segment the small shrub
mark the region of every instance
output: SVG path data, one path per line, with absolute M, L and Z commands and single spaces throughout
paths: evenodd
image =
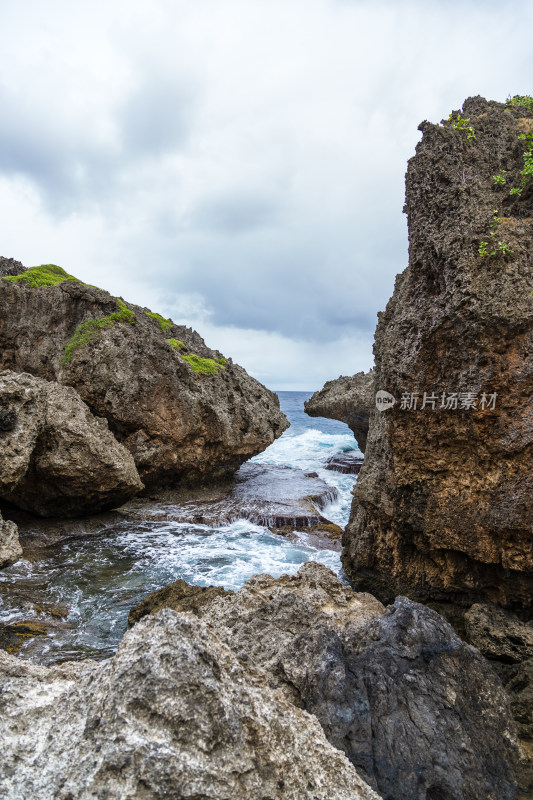
M 451 124 L 451 127 L 457 130 L 467 132 L 467 140 L 476 140 L 475 130 L 471 123 L 470 118 L 462 118 L 460 114 L 455 119 L 451 113 L 448 120 Z
M 512 97 L 510 95 L 506 100 L 506 105 L 517 106 L 521 106 L 533 111 L 533 96 L 524 96 L 516 95 Z
M 497 186 L 501 186 L 506 184 L 505 171 L 506 170 L 500 169 L 498 174 L 497 174 L 492 177 L 493 183 Z

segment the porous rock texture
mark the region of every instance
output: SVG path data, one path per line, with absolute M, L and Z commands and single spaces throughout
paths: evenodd
M 419 600 L 493 601 L 508 607 L 531 607 L 533 598 L 533 372 L 533 182 L 528 183 L 520 195 L 510 195 L 510 187 L 519 188 L 527 143 L 518 136 L 533 131 L 533 111 L 476 98 L 466 100 L 461 114 L 474 129 L 476 139 L 469 138 L 455 114 L 452 123 L 420 125 L 423 137 L 409 163 L 406 181 L 406 207 L 409 231 L 409 266 L 396 280 L 394 293 L 378 323 L 374 344 L 376 389 L 390 392 L 396 399 L 395 407 L 371 413 L 365 462 L 355 487 L 351 515 L 343 540 L 343 566 L 354 585 L 388 601 L 400 593 Z M 441 408 L 443 392 L 447 403 L 452 393 L 463 393 L 457 408 Z M 505 186 L 492 180 L 500 169 L 505 170 Z M 470 392 L 477 406 L 460 408 Z M 482 399 L 497 394 L 494 410 Z M 507 255 L 497 248 L 500 241 L 513 251 Z M 479 253 L 482 241 L 489 243 L 486 257 Z M 411 394 L 418 395 L 416 411 L 411 405 Z
M 515 615 L 493 605 L 485 604 L 473 604 L 465 614 L 464 618 L 467 638 L 469 642 L 480 650 L 485 657 L 507 663 L 518 663 L 533 657 L 533 622 L 524 622 Z
M 339 420 L 346 423 L 352 429 L 360 450 L 365 453 L 370 414 L 374 401 L 374 374 L 372 370 L 368 373 L 360 372 L 350 377 L 342 376 L 335 380 L 329 381 L 304 404 L 305 412 L 312 417 L 322 417 Z
M 287 699 L 317 716 L 330 743 L 344 751 L 360 775 L 387 800 L 502 800 L 517 795 L 514 770 L 517 759 L 516 736 L 508 700 L 499 679 L 478 651 L 463 643 L 437 612 L 401 597 L 387 610 L 372 596 L 351 591 L 325 566 L 313 562 L 303 565 L 296 576 L 253 576 L 239 592 L 207 596 L 204 589 L 201 603 L 188 607 L 244 661 L 267 672 L 272 687 L 281 690 Z M 148 596 L 130 615 L 130 622 L 161 608 L 165 589 Z M 189 599 L 182 585 L 165 597 L 182 609 Z
M 52 668 L 36 667 L 0 652 L 0 794 L 10 800 L 90 800 L 97 797 L 119 800 L 129 798 L 191 800 L 379 800 L 340 751 L 329 745 L 318 722 L 268 687 L 261 672 L 238 658 L 199 621 L 167 609 L 140 622 L 126 633 L 115 656 L 105 663 L 68 664 Z
M 17 561 L 22 555 L 22 548 L 19 541 L 17 525 L 9 520 L 4 520 L 0 512 L 0 569 L 9 566 Z
M 131 455 L 112 435 L 105 420 L 95 417 L 73 389 L 26 374 L 7 371 L 0 372 L 0 497 L 27 511 L 43 516 L 73 516 L 105 510 L 121 505 L 143 488 Z
M 219 367 L 212 365 L 215 375 L 196 372 L 182 357 L 221 358 L 221 354 L 208 348 L 201 337 L 192 329 L 163 320 L 164 331 L 159 320 L 146 315 L 147 309 L 128 306 L 132 316 L 100 330 L 85 344 L 74 349 L 70 358 L 65 359 L 65 350 L 79 325 L 90 320 L 100 320 L 120 311 L 116 297 L 72 279 L 58 285 L 34 288 L 24 284 L 0 279 L 0 368 L 29 373 L 73 387 L 95 415 L 107 419 L 112 432 L 132 453 L 143 483 L 148 487 L 219 479 L 235 472 L 243 462 L 267 447 L 289 426 L 280 409 L 278 398 L 229 359 Z
M 25 268 L 22 263 L 11 258 L 0 257 L 0 277 L 13 276 L 19 275 L 25 271 Z

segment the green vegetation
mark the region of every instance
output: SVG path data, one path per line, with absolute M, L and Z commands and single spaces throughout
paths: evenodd
M 227 362 L 227 359 L 223 357 L 219 357 L 214 360 L 220 365 L 220 366 L 224 368 Z
M 113 327 L 116 324 L 122 322 L 133 324 L 135 323 L 135 315 L 133 311 L 127 307 L 122 300 L 118 297 L 118 311 L 99 319 L 90 319 L 78 325 L 71 339 L 66 346 L 63 358 L 61 364 L 67 364 L 71 359 L 75 350 L 93 341 L 98 337 L 101 330 Z
M 512 97 L 510 95 L 506 100 L 506 105 L 517 106 L 521 106 L 533 111 L 533 97 L 528 95 L 524 96 L 516 95 Z
M 175 349 L 179 351 L 181 349 L 185 347 L 185 344 L 181 341 L 174 338 L 169 338 L 165 340 Z
M 519 139 L 526 142 L 526 149 L 523 154 L 524 167 L 521 171 L 521 186 L 511 188 L 509 194 L 512 196 L 520 196 L 525 187 L 533 177 L 533 132 L 529 132 L 528 134 L 523 133 L 519 135 Z
M 513 251 L 511 249 L 502 239 L 495 245 L 492 243 L 493 250 L 489 250 L 489 242 L 485 241 L 480 242 L 478 249 L 479 256 L 484 257 L 502 255 L 504 256 L 511 255 Z M 498 209 L 493 209 L 492 214 L 490 235 L 494 237 L 497 235 L 497 229 L 498 225 L 501 221 L 501 219 L 498 215 Z
M 476 140 L 475 130 L 471 123 L 470 118 L 462 118 L 460 114 L 457 115 L 457 119 L 453 117 L 452 113 L 450 113 L 448 120 L 451 124 L 452 127 L 456 130 L 465 131 L 467 134 L 467 140 Z
M 53 264 L 44 264 L 46 265 L 35 266 L 30 268 L 20 275 L 6 277 L 2 279 L 15 283 L 23 283 L 33 288 L 57 285 L 65 281 L 83 283 L 73 276 L 68 274 L 65 270 L 58 266 Z
M 506 179 L 505 177 L 506 171 L 502 169 L 500 169 L 498 174 L 497 174 L 492 177 L 493 183 L 497 186 L 505 185 L 506 183 Z
M 170 319 L 163 318 L 160 314 L 154 312 L 144 311 L 146 316 L 157 321 L 162 331 L 166 333 L 173 327 L 174 322 Z
M 226 369 L 223 363 L 216 363 L 223 359 L 217 359 L 217 361 L 211 358 L 202 358 L 195 354 L 183 356 L 183 360 L 189 364 L 195 373 L 199 373 L 209 375 L 213 375 L 217 374 L 219 369 Z

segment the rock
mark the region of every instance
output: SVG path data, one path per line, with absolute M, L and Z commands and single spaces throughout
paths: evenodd
M 179 579 L 173 583 L 147 595 L 141 602 L 131 609 L 128 618 L 128 623 L 130 627 L 145 616 L 152 615 L 164 608 L 169 608 L 178 612 L 190 612 L 196 614 L 215 597 L 227 595 L 234 593 L 217 586 L 204 587 L 187 584 L 184 580 Z
M 20 261 L 16 261 L 12 258 L 8 258 L 0 257 L 0 277 L 12 276 L 16 276 L 22 274 L 26 269 Z
M 16 524 L 10 521 L 4 521 L 0 512 L 0 569 L 15 563 L 22 555 L 22 548 L 19 541 L 18 534 L 18 530 Z M 0 434 L 0 442 L 1 440 L 1 432 Z
M 364 464 L 355 487 L 351 515 L 344 538 L 343 566 L 356 588 L 368 590 L 387 602 L 400 593 L 420 601 L 449 600 L 465 603 L 491 601 L 507 607 L 531 607 L 533 600 L 533 440 L 533 305 L 531 295 L 531 264 L 533 260 L 533 218 L 530 213 L 533 182 L 528 183 L 521 196 L 508 194 L 511 187 L 520 187 L 526 144 L 518 136 L 533 130 L 533 111 L 477 98 L 467 99 L 461 114 L 475 130 L 476 139 L 467 139 L 468 132 L 447 122 L 440 125 L 422 123 L 423 138 L 409 164 L 406 182 L 406 205 L 409 229 L 409 265 L 396 282 L 393 296 L 379 319 L 374 343 L 376 389 L 390 392 L 397 402 L 385 411 L 372 410 Z M 492 178 L 504 168 L 507 184 L 502 188 Z M 489 242 L 489 255 L 480 255 L 481 242 Z M 505 255 L 496 243 L 502 242 L 513 251 Z M 454 392 L 459 406 L 454 409 Z
M 266 685 L 262 673 L 238 658 L 199 621 L 166 609 L 141 621 L 125 635 L 115 656 L 103 664 L 69 664 L 53 668 L 37 667 L 0 652 L 0 737 L 0 793 L 11 800 L 63 800 L 101 798 L 182 798 L 210 800 L 380 800 L 362 780 L 343 754 L 328 744 L 316 719 L 294 707 Z
M 0 497 L 32 513 L 43 516 L 73 516 L 100 511 L 119 506 L 143 488 L 130 453 L 112 435 L 105 420 L 95 417 L 73 389 L 26 374 L 5 371 L 0 374 L 0 406 L 13 422 L 0 430 Z
M 354 451 L 345 452 L 339 453 L 329 458 L 326 463 L 326 469 L 346 474 L 359 474 L 364 460 Z
M 468 641 L 480 650 L 485 657 L 508 663 L 518 663 L 527 659 L 533 659 L 533 622 L 523 622 L 516 616 L 497 607 L 484 604 L 474 604 L 466 613 L 464 619 Z
M 215 597 L 195 609 L 201 620 L 243 660 L 268 672 L 271 687 L 280 689 L 288 700 L 317 716 L 331 744 L 344 751 L 359 773 L 385 798 L 448 800 L 499 800 L 515 798 L 516 735 L 507 697 L 496 674 L 476 649 L 464 644 L 437 612 L 401 597 L 387 610 L 372 596 L 354 593 L 322 565 L 308 561 L 295 576 L 254 576 L 238 593 Z
M 95 415 L 107 419 L 111 431 L 132 453 L 142 481 L 148 488 L 222 480 L 236 471 L 242 463 L 271 444 L 289 425 L 279 408 L 278 397 L 248 375 L 242 368 L 206 346 L 202 338 L 194 331 L 139 307 L 131 306 L 101 290 L 83 284 L 53 264 L 27 270 L 19 279 L 0 278 L 0 368 L 29 373 L 73 387 Z
M 143 498 L 139 498 L 122 510 L 128 518 L 154 518 L 160 520 L 164 518 L 176 522 L 202 524 L 213 526 L 227 525 L 239 519 L 245 519 L 274 531 L 294 529 L 321 530 L 323 526 L 332 524 L 319 512 L 338 497 L 337 489 L 319 478 L 308 475 L 298 469 L 280 465 L 250 463 L 241 466 L 230 485 L 223 487 L 218 486 L 208 492 L 203 489 L 197 492 L 187 490 L 185 497 L 181 492 L 162 492 L 150 499 L 157 501 L 147 504 Z
M 328 381 L 320 391 L 314 393 L 312 397 L 304 403 L 306 413 L 312 417 L 323 417 L 338 420 L 344 422 L 351 428 L 357 441 L 359 449 L 364 453 L 367 439 L 370 413 L 374 404 L 374 373 L 371 369 L 368 373 L 360 372 L 350 377 L 342 376 L 335 380 Z

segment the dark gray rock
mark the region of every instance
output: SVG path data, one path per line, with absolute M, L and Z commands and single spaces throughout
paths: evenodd
M 79 516 L 119 506 L 143 489 L 131 454 L 112 435 L 105 420 L 94 417 L 73 389 L 26 374 L 5 371 L 0 373 L 0 406 L 3 410 L 3 419 L 13 421 L 0 430 L 0 497 L 27 511 L 43 516 Z
M 533 658 L 533 622 L 523 622 L 514 614 L 505 611 L 497 606 L 485 604 L 474 604 L 465 614 L 464 619 L 468 641 L 480 650 L 485 657 L 507 663 L 517 663 Z
M 361 452 L 365 452 L 370 413 L 374 404 L 374 373 L 371 371 L 367 373 L 360 372 L 350 377 L 342 376 L 335 380 L 329 381 L 304 404 L 306 413 L 312 417 L 322 417 L 339 420 L 346 423 L 353 432 Z
M 0 795 L 11 800 L 77 800 L 142 798 L 148 800 L 375 800 L 381 800 L 358 775 L 345 756 L 328 743 L 316 719 L 293 706 L 269 688 L 261 672 L 237 657 L 198 620 L 166 609 L 141 621 L 125 635 L 115 656 L 104 663 L 65 664 L 54 668 L 37 667 L 0 651 Z
M 346 474 L 359 474 L 363 463 L 363 458 L 354 451 L 349 451 L 347 452 L 339 453 L 329 458 L 326 463 L 326 469 Z
M 214 597 L 195 611 L 235 653 L 269 673 L 271 686 L 278 688 L 296 705 L 316 715 L 332 745 L 344 751 L 360 773 L 387 800 L 512 800 L 516 795 L 515 768 L 517 760 L 516 734 L 507 696 L 498 677 L 478 651 L 462 642 L 445 620 L 433 611 L 402 597 L 386 610 L 370 595 L 354 593 L 319 563 L 306 563 L 294 577 L 255 576 L 236 594 Z
M 22 264 L 22 263 L 11 258 L 0 257 L 0 277 L 15 276 L 23 273 L 26 268 Z

